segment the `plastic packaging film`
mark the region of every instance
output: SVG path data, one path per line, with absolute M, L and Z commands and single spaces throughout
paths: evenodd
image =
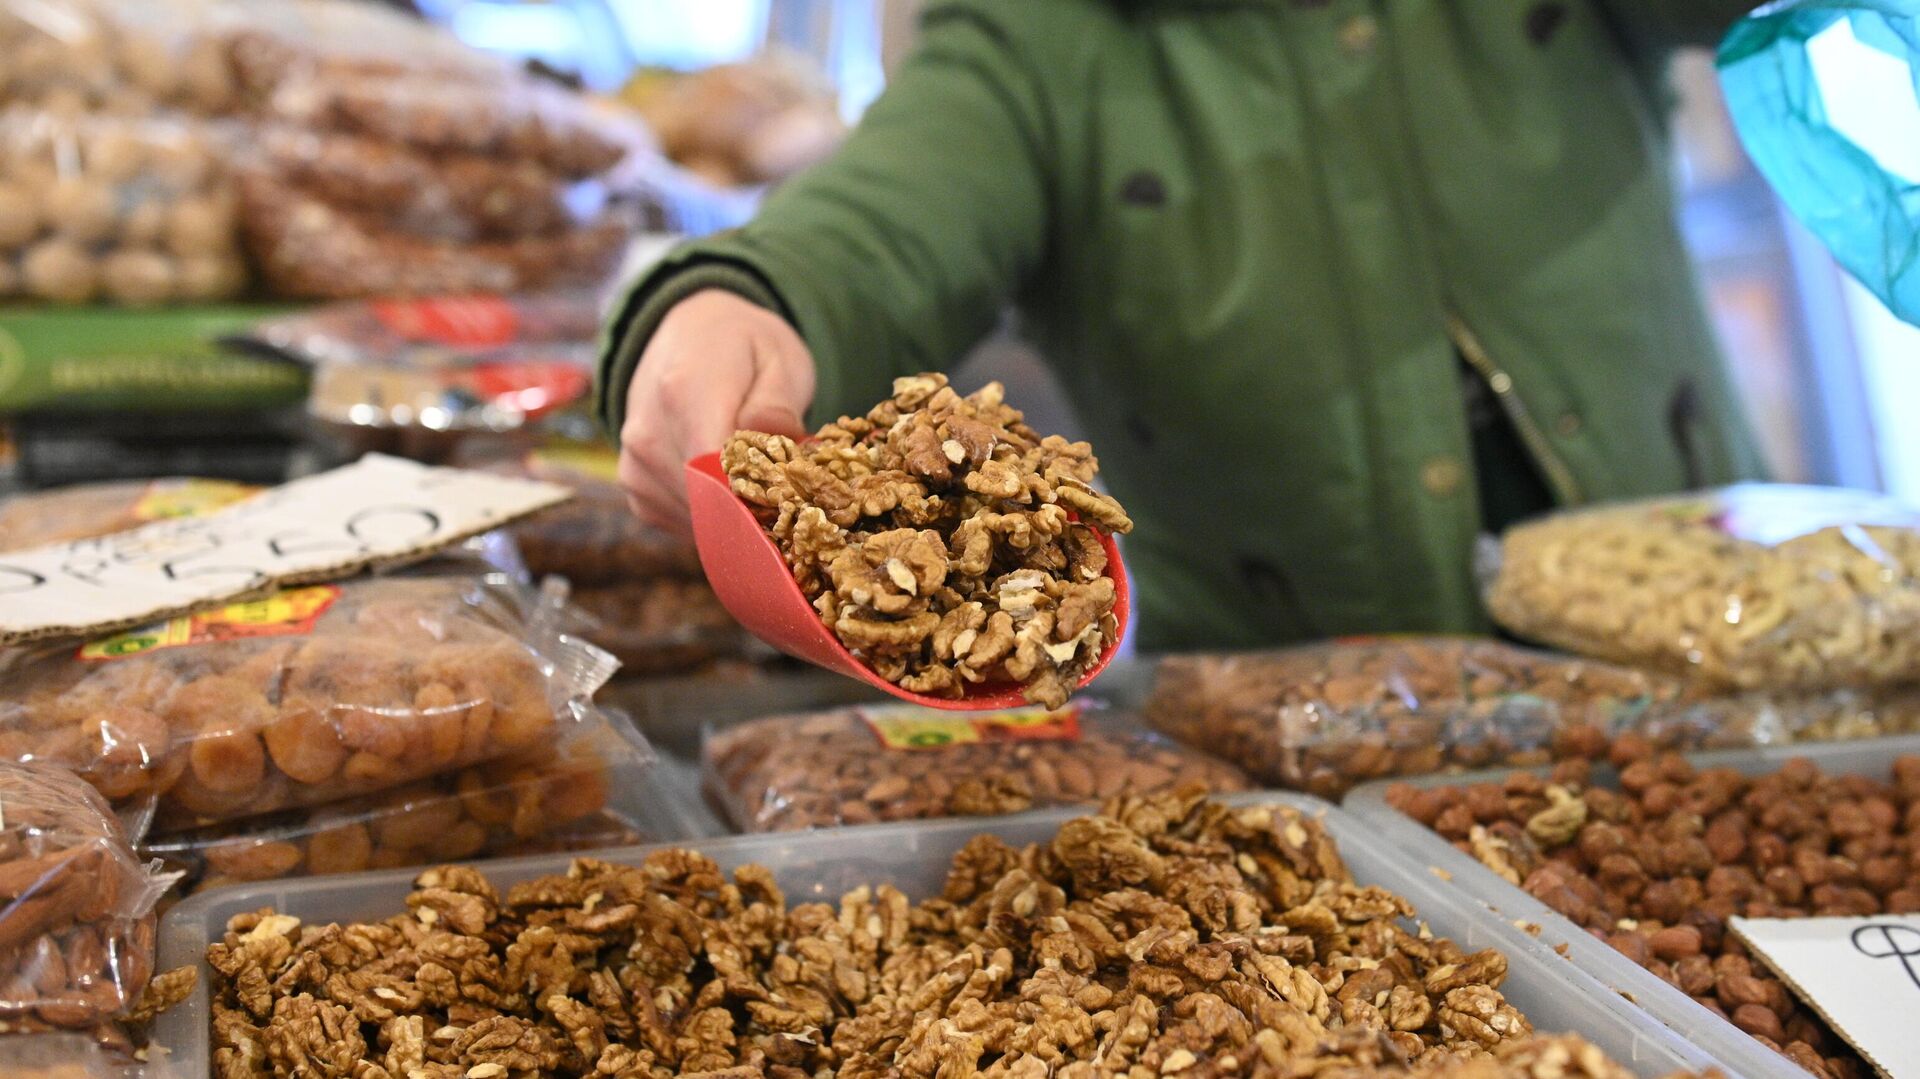
M 990 816 L 1058 806 L 1094 803 L 1116 795 L 1157 793 L 1195 782 L 1218 792 L 1245 790 L 1251 785 L 1238 768 L 1174 744 L 1119 717 L 1089 714 L 1076 705 L 1053 713 L 1038 708 L 959 716 L 906 706 L 879 705 L 764 718 L 708 733 L 703 750 L 706 786 L 738 827 L 751 833 L 954 816 Z
M 248 281 L 239 253 L 239 211 L 224 132 L 190 118 L 63 117 L 49 112 L 13 109 L 0 115 L 0 298 L 15 296 L 73 305 L 99 299 L 124 305 L 150 305 L 176 301 L 212 301 L 238 295 Z
M 1539 763 L 1556 756 L 1602 756 L 1608 739 L 1625 730 L 1639 730 L 1676 745 L 1743 744 L 1765 737 L 1744 708 L 1701 700 L 1678 678 L 1466 637 L 1385 637 L 1350 640 L 1260 653 L 1173 656 L 1160 661 L 1145 712 L 1152 726 L 1179 741 L 1239 764 L 1263 782 L 1333 797 L 1368 779 L 1465 767 Z
M 171 880 L 154 874 L 136 857 L 118 823 L 98 794 L 72 773 L 51 764 L 0 762 L 0 1014 L 16 1029 L 88 1028 L 111 1018 L 137 999 L 152 973 L 156 902 Z
M 241 882 L 391 868 L 543 850 L 560 850 L 634 843 L 645 839 L 631 801 L 654 758 L 639 736 L 615 730 L 626 725 L 624 718 L 599 716 L 576 704 L 583 720 L 561 740 L 361 798 L 155 838 L 142 845 L 143 852 L 185 872 L 188 893 Z
M 569 701 L 591 695 L 615 666 L 606 654 L 559 631 L 558 612 L 486 574 L 423 574 L 298 587 L 84 643 L 68 641 L 0 651 L 0 676 L 10 687 L 0 706 L 0 758 L 55 761 L 71 766 L 117 803 L 157 796 L 161 826 L 175 828 L 370 793 L 545 743 L 572 719 Z
M 1487 604 L 1498 622 L 1522 636 L 1586 655 L 1682 672 L 1712 683 L 1748 689 L 1780 690 L 1885 685 L 1920 680 L 1920 512 L 1878 494 L 1830 488 L 1749 485 L 1676 498 L 1617 504 L 1553 515 L 1512 529 L 1501 540 L 1496 564 L 1488 567 Z
M 16 495 L 0 501 L 0 552 L 97 537 L 163 519 L 195 515 L 215 509 L 255 493 L 259 488 L 226 481 L 188 478 L 103 482 Z

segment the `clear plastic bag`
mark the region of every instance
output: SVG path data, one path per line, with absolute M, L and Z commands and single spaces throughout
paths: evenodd
M 1057 806 L 1095 803 L 1117 795 L 1154 793 L 1197 782 L 1216 792 L 1248 789 L 1248 778 L 1234 766 L 1180 746 L 1118 717 L 1092 717 L 1079 705 L 1052 712 L 1036 708 L 1000 713 L 952 713 L 906 706 L 879 706 L 766 717 L 706 733 L 703 749 L 704 785 L 742 832 L 764 832 L 955 816 L 989 816 Z
M 0 54 L 9 61 L 0 71 L 0 97 L 66 116 L 93 112 L 135 117 L 171 107 L 212 115 L 229 113 L 239 106 L 238 92 L 222 40 L 203 32 L 222 0 L 0 0 Z
M 265 320 L 232 341 L 250 350 L 264 350 L 314 368 L 309 412 L 334 428 L 413 430 L 446 436 L 514 430 L 580 399 L 589 393 L 598 311 L 591 298 L 581 292 L 518 297 L 467 295 L 345 302 Z
M 1725 711 L 1752 716 L 1751 723 L 1764 742 L 1815 742 L 1842 741 L 1920 733 L 1920 687 L 1906 686 L 1880 689 L 1846 689 L 1818 692 L 1786 693 L 1742 693 L 1717 704 Z
M 102 536 L 163 519 L 195 515 L 217 509 L 255 493 L 260 488 L 228 481 L 191 478 L 171 478 L 86 484 L 13 496 L 0 502 L 0 552 Z
M 1511 529 L 1500 541 L 1497 562 L 1488 569 L 1487 603 L 1496 620 L 1516 634 L 1584 655 L 1681 672 L 1717 684 L 1745 689 L 1809 690 L 1920 681 L 1920 512 L 1879 494 L 1844 489 L 1775 485 L 1743 485 L 1690 496 L 1617 504 L 1556 514 Z
M 169 830 L 370 793 L 549 742 L 570 719 L 569 701 L 589 696 L 612 673 L 612 657 L 559 631 L 560 612 L 524 598 L 501 579 L 462 574 L 374 578 L 297 588 L 92 641 L 17 648 L 0 654 L 0 759 L 49 760 L 71 766 L 117 803 L 158 797 L 160 826 Z
M 15 1029 L 87 1028 L 108 1021 L 137 1000 L 152 974 L 156 902 L 172 881 L 137 859 L 118 822 L 98 794 L 71 772 L 51 764 L 0 762 L 0 909 L 0 1015 Z
M 575 180 L 607 172 L 627 154 L 629 146 L 616 130 L 599 119 L 581 96 L 550 82 L 536 80 L 417 20 L 396 19 L 389 13 L 349 10 L 361 5 L 283 5 L 248 17 L 228 35 L 228 56 L 245 95 L 263 114 L 305 129 L 354 133 L 432 153 L 458 152 L 535 162 L 559 178 Z
M 791 53 L 768 52 L 742 62 L 717 65 L 686 74 L 643 70 L 622 91 L 622 96 L 648 120 L 667 156 L 704 181 L 724 187 L 766 184 L 784 179 L 827 157 L 846 135 L 830 79 Z
M 1752 735 L 1736 714 L 1702 711 L 1683 681 L 1667 676 L 1544 653 L 1483 639 L 1458 637 L 1385 637 L 1326 643 L 1261 653 L 1173 656 L 1160 661 L 1145 712 L 1153 727 L 1179 741 L 1239 764 L 1261 782 L 1335 798 L 1355 784 L 1378 778 L 1502 764 L 1530 764 L 1565 756 L 1604 757 L 1609 739 L 1625 730 L 1659 730 L 1663 739 L 1691 744 L 1722 739 L 1745 745 Z
M 577 633 L 618 658 L 625 673 L 645 675 L 691 672 L 718 658 L 741 655 L 747 648 L 747 635 L 728 613 L 704 579 L 660 577 L 574 590 L 570 598 L 580 617 Z
M 640 823 L 632 801 L 654 758 L 637 734 L 615 731 L 627 721 L 603 717 L 576 703 L 582 722 L 558 741 L 366 797 L 152 839 L 142 846 L 143 852 L 185 872 L 188 893 L 240 882 L 384 869 L 523 852 L 533 848 L 570 849 L 575 845 L 639 840 Z
M 143 1064 L 117 1047 L 102 1044 L 97 1040 L 82 1033 L 11 1034 L 0 1038 L 0 1075 L 10 1079 L 173 1079 L 174 1073 Z
M 430 155 L 407 147 L 360 136 L 271 126 L 260 133 L 256 146 L 267 168 L 287 183 L 328 204 L 364 213 L 405 234 L 460 243 L 513 238 L 557 232 L 577 224 L 567 202 L 569 186 L 537 162 L 464 153 Z
M 83 303 L 99 299 L 130 306 L 234 297 L 246 287 L 247 275 L 239 254 L 239 215 L 224 135 L 192 120 L 125 119 L 95 116 L 64 118 L 47 112 L 12 110 L 0 116 L 0 297 L 21 296 L 56 303 Z
M 618 263 L 628 231 L 617 215 L 608 215 L 577 228 L 518 239 L 459 244 L 394 233 L 378 220 L 316 199 L 259 170 L 241 178 L 242 228 L 262 281 L 280 297 L 318 300 L 490 293 L 502 294 L 600 284 Z
M 616 484 L 569 469 L 548 467 L 533 461 L 524 471 L 535 478 L 565 484 L 576 493 L 573 499 L 519 521 L 509 528 L 530 571 L 538 575 L 556 574 L 565 577 L 580 590 L 663 576 L 699 577 L 702 572 L 697 553 L 690 544 L 640 522 L 629 507 L 624 492 Z

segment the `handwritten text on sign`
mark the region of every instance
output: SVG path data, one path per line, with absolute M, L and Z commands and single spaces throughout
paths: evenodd
M 381 455 L 370 455 L 354 464 L 272 489 L 207 515 L 161 521 L 100 538 L 0 553 L 0 642 L 121 628 L 177 614 L 277 584 L 326 579 L 429 552 L 565 499 L 570 492 L 557 485 L 484 473 L 433 467 Z
M 1915 1039 L 1914 1020 L 1920 1013 L 1920 915 L 1884 915 L 1880 916 L 1789 919 L 1730 919 L 1729 927 L 1810 1006 L 1818 1012 L 1882 1074 L 1892 1079 L 1920 1079 L 1920 1040 Z

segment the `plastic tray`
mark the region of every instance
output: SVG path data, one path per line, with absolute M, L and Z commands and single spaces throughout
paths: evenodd
M 1497 781 L 1518 768 L 1461 774 L 1441 774 L 1373 782 L 1350 791 L 1342 806 L 1393 844 L 1451 876 L 1454 887 L 1503 916 L 1540 926 L 1539 940 L 1547 946 L 1564 946 L 1572 964 L 1722 1062 L 1735 1074 L 1752 1079 L 1807 1079 L 1807 1072 L 1765 1046 L 1507 881 L 1385 802 L 1384 790 L 1397 782 L 1423 789 Z M 1855 774 L 1887 778 L 1895 756 L 1920 752 L 1920 734 L 1841 743 L 1787 745 L 1689 754 L 1687 758 L 1700 767 L 1729 767 L 1749 776 L 1774 772 L 1789 759 L 1805 756 L 1829 774 Z M 1615 773 L 1604 766 L 1594 772 L 1595 783 L 1610 783 Z M 1544 776 L 1550 768 L 1524 769 Z
M 1251 792 L 1224 799 L 1234 805 L 1286 804 L 1323 817 L 1356 880 L 1387 887 L 1410 900 L 1433 931 L 1470 950 L 1498 946 L 1510 959 L 1504 993 L 1544 1032 L 1579 1032 L 1642 1077 L 1713 1067 L 1718 1062 L 1683 1038 L 1645 1020 L 1638 1010 L 1466 894 L 1407 861 L 1406 854 L 1372 835 L 1371 826 L 1311 796 L 1274 792 Z M 1046 839 L 1076 811 L 1049 811 L 989 820 L 947 820 L 708 840 L 692 844 L 726 868 L 757 862 L 773 870 L 790 903 L 833 901 L 856 884 L 890 882 L 916 900 L 939 892 L 951 856 L 970 838 L 987 831 L 1018 845 Z M 186 900 L 167 914 L 160 931 L 158 970 L 201 961 L 208 943 L 219 939 L 230 916 L 268 906 L 311 922 L 385 918 L 401 910 L 417 869 L 277 882 L 232 888 Z M 207 970 L 191 996 L 156 1022 L 152 1040 L 170 1052 L 185 1074 L 209 1074 Z M 542 856 L 481 863 L 496 886 L 564 870 L 572 856 Z M 652 847 L 636 847 L 595 855 L 613 861 L 639 862 Z

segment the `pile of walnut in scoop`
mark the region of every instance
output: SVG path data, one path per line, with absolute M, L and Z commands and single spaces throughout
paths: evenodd
M 1033 432 L 994 382 L 963 398 L 937 373 L 895 380 L 894 395 L 861 418 L 843 417 L 804 442 L 757 432 L 739 432 L 726 446 L 721 460 L 735 493 L 760 510 L 803 590 L 841 641 L 883 678 L 913 692 L 955 698 L 975 684 L 1019 682 L 1032 702 L 1058 707 L 1119 631 L 1114 614 L 1115 588 L 1098 531 L 1126 533 L 1133 524 L 1119 504 L 1090 486 L 1099 468 L 1089 445 Z
M 890 886 L 856 888 L 835 904 L 789 903 L 766 869 L 747 865 L 731 877 L 698 853 L 669 849 L 631 867 L 581 858 L 565 874 L 524 881 L 499 894 L 476 870 L 444 867 L 421 874 L 402 914 L 373 924 L 313 925 L 267 910 L 238 916 L 212 948 L 215 1075 L 222 1079 L 299 1076 L 321 1079 L 663 1079 L 674 1076 L 868 1079 L 883 1076 L 1350 1076 L 1625 1078 L 1629 1073 L 1577 1038 L 1534 1039 L 1529 1023 L 1499 992 L 1507 961 L 1497 950 L 1472 953 L 1404 924 L 1408 903 L 1384 889 L 1355 885 L 1320 823 L 1283 807 L 1230 809 L 1187 792 L 1110 802 L 1101 815 L 1068 821 L 1051 841 L 1020 849 L 981 835 L 957 853 L 941 895 L 916 905 Z

